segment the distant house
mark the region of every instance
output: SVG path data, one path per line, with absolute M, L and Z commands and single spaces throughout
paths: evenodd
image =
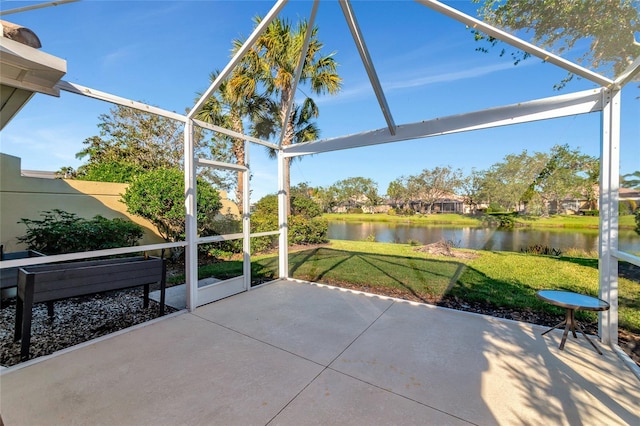
M 576 198 L 566 198 L 558 202 L 551 202 L 549 205 L 549 213 L 572 214 L 577 214 L 582 211 L 589 210 L 599 210 L 598 202 L 599 196 L 599 190 L 598 185 L 594 186 L 595 200 L 590 204 L 586 197 Z M 631 188 L 619 188 L 619 200 L 621 203 L 625 202 L 629 203 L 634 210 L 640 207 L 640 190 Z
M 633 212 L 640 208 L 640 189 L 628 188 L 619 188 L 619 199 L 620 203 L 625 203 L 629 206 L 629 210 Z

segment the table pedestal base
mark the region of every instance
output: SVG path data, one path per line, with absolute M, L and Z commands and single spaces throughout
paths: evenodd
M 553 327 L 542 333 L 541 335 L 544 335 L 551 331 L 564 325 L 564 331 L 563 335 L 559 349 L 563 351 L 568 334 L 570 329 L 574 338 L 577 338 L 576 327 L 578 330 L 600 355 L 602 355 L 602 353 L 591 339 L 587 335 L 584 330 L 580 325 L 575 319 L 574 312 L 576 310 L 568 308 L 566 311 L 565 319 L 561 322 Z

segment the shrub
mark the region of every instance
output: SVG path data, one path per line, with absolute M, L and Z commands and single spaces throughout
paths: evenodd
M 122 196 L 122 200 L 127 206 L 127 212 L 143 217 L 154 224 L 162 237 L 167 241 L 177 241 L 185 239 L 184 175 L 182 171 L 175 169 L 158 169 L 136 176 L 133 181 Z M 222 206 L 218 192 L 211 184 L 198 178 L 197 185 L 197 202 L 198 208 L 197 215 L 198 231 L 200 235 L 205 236 L 214 235 L 213 225 L 216 216 Z
M 638 210 L 635 215 L 636 229 L 635 228 L 636 233 L 640 235 L 640 210 Z
M 222 241 L 200 245 L 199 250 L 208 254 L 208 256 L 220 259 L 229 259 L 236 253 L 241 253 L 243 249 L 242 240 L 230 240 L 226 241 Z M 222 235 L 242 232 L 242 220 L 231 214 L 227 214 L 222 217 L 218 217 L 211 227 L 210 232 L 216 235 Z
M 80 167 L 77 177 L 78 180 L 108 182 L 128 183 L 132 181 L 135 176 L 144 172 L 144 168 L 140 165 L 122 160 L 114 160 L 95 163 L 90 163 Z
M 289 218 L 289 231 L 288 235 L 290 244 L 316 244 L 328 242 L 328 222 L 320 217 L 322 213 L 320 207 L 310 199 L 302 196 L 292 197 L 292 210 L 297 214 L 292 214 Z M 276 195 L 267 195 L 257 202 L 251 217 L 251 229 L 252 233 L 261 232 L 278 230 L 278 201 Z M 278 240 L 278 235 L 252 238 L 251 247 L 253 252 L 263 252 L 271 250 L 276 247 Z
M 633 214 L 634 213 L 636 209 L 636 205 L 635 201 L 631 200 L 622 200 L 624 201 L 619 201 L 618 207 L 618 211 L 620 216 Z
M 352 208 L 348 208 L 347 211 L 348 214 L 362 214 L 363 212 L 362 208 L 358 207 L 350 207 Z
M 312 218 L 308 218 L 301 216 L 289 216 L 289 225 L 288 236 L 290 244 L 301 244 L 305 245 L 312 244 L 319 244 L 326 243 L 329 241 L 327 237 L 328 231 L 328 223 L 326 220 L 316 217 Z
M 562 254 L 561 250 L 557 249 L 545 245 L 535 244 L 522 249 L 521 250 L 522 253 L 531 254 L 542 255 L 559 256 Z
M 415 215 L 416 212 L 413 209 L 409 208 L 402 208 L 399 207 L 395 208 L 389 209 L 388 214 L 391 215 L 395 215 L 410 216 Z
M 487 225 L 492 226 L 497 226 L 501 228 L 505 228 L 509 229 L 514 227 L 515 223 L 514 213 L 492 213 L 486 215 L 483 220 Z
M 27 245 L 28 249 L 35 250 L 48 255 L 89 251 L 113 248 L 134 246 L 144 236 L 142 227 L 128 220 L 119 218 L 109 219 L 97 215 L 92 219 L 79 218 L 76 214 L 56 209 L 49 211 L 45 211 L 41 213 L 42 220 L 35 220 L 22 218 L 18 223 L 26 224 L 27 231 L 24 236 L 18 237 L 18 241 Z
M 375 242 L 376 240 L 375 234 L 370 234 L 363 240 L 366 242 Z
M 495 213 L 504 212 L 507 210 L 502 206 L 497 203 L 493 202 L 486 208 L 487 213 Z
M 317 217 L 322 215 L 322 210 L 320 205 L 309 198 L 304 196 L 292 195 L 291 206 L 291 210 L 292 215 L 297 216 L 303 216 L 309 218 Z M 276 207 L 277 209 L 277 202 Z

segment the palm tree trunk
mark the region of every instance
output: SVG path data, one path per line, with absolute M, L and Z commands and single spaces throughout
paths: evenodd
M 296 105 L 291 105 L 291 111 L 288 122 L 286 119 L 286 113 L 290 98 L 292 95 L 290 86 L 283 89 L 280 104 L 281 122 L 283 126 L 287 121 L 287 125 L 282 142 L 282 146 L 292 145 L 295 132 L 294 126 L 291 115 Z M 285 211 L 288 218 L 291 214 L 291 184 L 290 173 L 291 157 L 284 158 L 284 173 L 286 201 Z
M 234 138 L 233 140 L 232 151 L 238 165 L 245 166 L 245 146 L 243 140 Z M 242 215 L 243 211 L 244 173 L 240 171 L 237 174 L 236 201 L 240 215 Z M 239 133 L 244 133 L 244 128 L 241 117 L 237 114 L 232 113 L 231 118 L 233 130 Z

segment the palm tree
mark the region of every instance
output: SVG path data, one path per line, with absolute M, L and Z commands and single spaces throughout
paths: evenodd
M 271 137 L 282 133 L 283 126 L 287 123 L 281 143 L 281 147 L 317 138 L 318 132 L 310 120 L 318 115 L 317 108 L 311 99 L 307 96 L 301 108 L 294 103 L 295 74 L 308 26 L 306 20 L 300 21 L 295 28 L 286 20 L 276 18 L 258 39 L 253 48 L 248 51 L 239 68 L 244 79 L 231 79 L 229 83 L 234 86 L 233 93 L 244 90 L 245 96 L 256 92 L 255 83 L 248 84 L 248 80 L 257 80 L 264 86 L 266 94 L 275 98 L 274 104 L 270 110 L 273 119 L 268 119 L 263 115 L 258 119 L 260 123 L 254 127 L 254 134 L 260 137 Z M 316 94 L 335 94 L 340 90 L 341 80 L 336 71 L 337 65 L 333 58 L 334 53 L 322 57 L 321 50 L 324 45 L 317 38 L 318 28 L 313 26 L 299 84 L 305 84 Z M 285 189 L 289 194 L 290 184 L 290 159 L 285 160 Z M 238 51 L 244 42 L 234 39 L 234 52 Z M 261 22 L 262 18 L 258 17 L 254 19 L 256 26 Z M 292 105 L 290 116 L 286 117 L 289 104 Z M 291 209 L 287 206 L 287 214 Z
M 640 190 L 640 171 L 635 171 L 635 172 L 627 174 L 621 176 L 620 183 L 621 187 L 635 189 Z
M 296 105 L 291 112 L 290 119 L 287 128 L 291 143 L 298 143 L 317 139 L 320 135 L 320 131 L 313 120 L 317 117 L 319 112 L 317 106 L 311 98 L 306 98 L 301 105 Z M 253 133 L 259 137 L 270 138 L 275 137 L 281 133 L 282 124 L 279 120 L 280 116 L 281 118 L 279 105 L 272 103 L 270 108 L 262 111 L 252 117 Z M 276 150 L 267 147 L 270 158 L 276 158 Z
M 248 117 L 261 114 L 271 107 L 271 101 L 267 98 L 256 93 L 255 88 L 255 80 L 238 70 L 226 80 L 222 82 L 218 89 L 206 102 L 196 116 L 197 119 L 229 129 L 244 135 L 244 119 Z M 244 140 L 222 134 L 221 138 L 230 144 L 231 153 L 237 165 L 245 165 L 245 157 Z M 242 199 L 244 187 L 244 181 L 242 172 L 238 172 L 236 191 L 236 200 L 240 211 L 242 214 Z M 218 70 L 210 74 L 210 82 L 214 82 L 219 74 Z

